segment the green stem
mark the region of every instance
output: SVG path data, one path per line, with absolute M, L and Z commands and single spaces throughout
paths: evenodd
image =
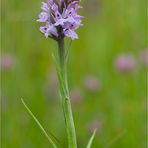
M 64 40 L 64 38 L 61 38 L 58 42 L 58 47 L 59 47 L 58 51 L 59 57 L 59 72 L 60 76 L 59 81 L 61 81 L 60 86 L 60 92 L 62 103 L 63 110 L 64 114 L 65 121 L 67 134 L 68 140 L 68 148 L 77 148 L 76 135 L 74 122 L 72 112 L 70 100 L 68 87 L 67 78 L 67 67 L 65 55 Z

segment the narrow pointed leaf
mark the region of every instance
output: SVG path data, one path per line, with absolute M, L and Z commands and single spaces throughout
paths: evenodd
M 125 135 L 127 131 L 125 130 L 123 131 L 117 135 L 117 136 L 112 139 L 110 139 L 112 140 L 108 142 L 104 147 L 105 148 L 109 148 L 110 147 L 115 143 L 123 136 L 124 136 L 124 133 Z
M 69 55 L 70 49 L 72 42 L 72 41 L 71 39 L 67 49 L 65 54 L 66 62 L 68 61 L 68 57 Z
M 63 83 L 62 76 L 61 76 L 59 67 L 56 59 L 53 53 L 52 56 L 52 57 L 54 61 L 56 68 L 58 78 L 59 82 L 60 90 L 64 91 L 64 94 L 66 90 L 62 84 Z
M 92 135 L 89 140 L 86 148 L 91 148 L 92 143 L 96 134 L 96 130 L 95 129 Z
M 49 133 L 50 135 L 47 134 L 47 133 L 41 124 L 35 116 L 31 111 L 26 104 L 22 98 L 21 100 L 24 106 L 30 115 L 34 120 L 37 124 L 43 133 L 46 137 L 53 147 L 54 148 L 58 148 L 59 142 L 57 139 L 58 138 L 54 138 L 56 137 L 52 135 L 54 134 Z

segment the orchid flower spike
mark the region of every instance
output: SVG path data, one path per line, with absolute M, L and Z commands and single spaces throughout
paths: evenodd
M 79 5 L 79 1 L 81 0 L 48 0 L 47 3 L 43 2 L 42 3 L 42 8 L 41 6 L 42 11 L 39 15 L 39 19 L 36 21 L 44 23 L 45 25 L 40 27 L 40 31 L 44 34 L 46 38 L 50 37 L 56 40 L 58 40 L 65 37 L 65 36 L 69 37 L 73 40 L 78 38 L 78 36 L 75 31 L 77 29 L 81 26 L 82 26 L 81 21 L 82 23 L 81 19 L 84 17 L 79 15 L 78 16 L 77 11 L 82 7 Z

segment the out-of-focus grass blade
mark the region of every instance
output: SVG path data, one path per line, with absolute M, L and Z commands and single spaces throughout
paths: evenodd
M 115 143 L 125 134 L 126 134 L 127 131 L 125 130 L 120 133 L 109 142 L 104 148 L 109 148 L 110 147 Z
M 56 137 L 52 135 L 54 134 L 49 133 L 49 136 L 43 127 L 38 120 L 27 106 L 23 99 L 21 97 L 21 100 L 24 106 L 28 112 L 37 124 L 40 128 L 41 130 L 48 140 L 52 145 L 54 148 L 58 148 L 59 146 L 60 145 L 58 140 L 56 139 L 58 138 L 54 138 Z
M 89 140 L 86 148 L 91 148 L 92 143 L 96 134 L 96 129 L 95 129 L 92 135 Z

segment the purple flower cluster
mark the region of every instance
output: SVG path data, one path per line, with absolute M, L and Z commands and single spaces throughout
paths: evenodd
M 119 71 L 122 72 L 130 72 L 134 70 L 136 66 L 136 60 L 134 56 L 130 54 L 129 54 L 125 53 L 127 54 L 122 54 L 117 57 L 114 63 L 115 68 Z
M 81 26 L 82 26 L 81 21 L 81 20 L 83 17 L 77 14 L 77 11 L 82 7 L 78 4 L 80 0 L 48 0 L 48 3 L 42 2 L 42 8 L 41 6 L 42 11 L 39 15 L 39 19 L 36 21 L 40 22 L 45 23 L 45 26 L 41 26 L 40 29 L 40 31 L 44 34 L 46 38 L 49 37 L 51 37 L 57 40 L 62 37 L 66 37 L 65 36 L 69 37 L 73 40 L 77 38 L 78 38 L 78 36 L 75 31 L 75 30 Z

